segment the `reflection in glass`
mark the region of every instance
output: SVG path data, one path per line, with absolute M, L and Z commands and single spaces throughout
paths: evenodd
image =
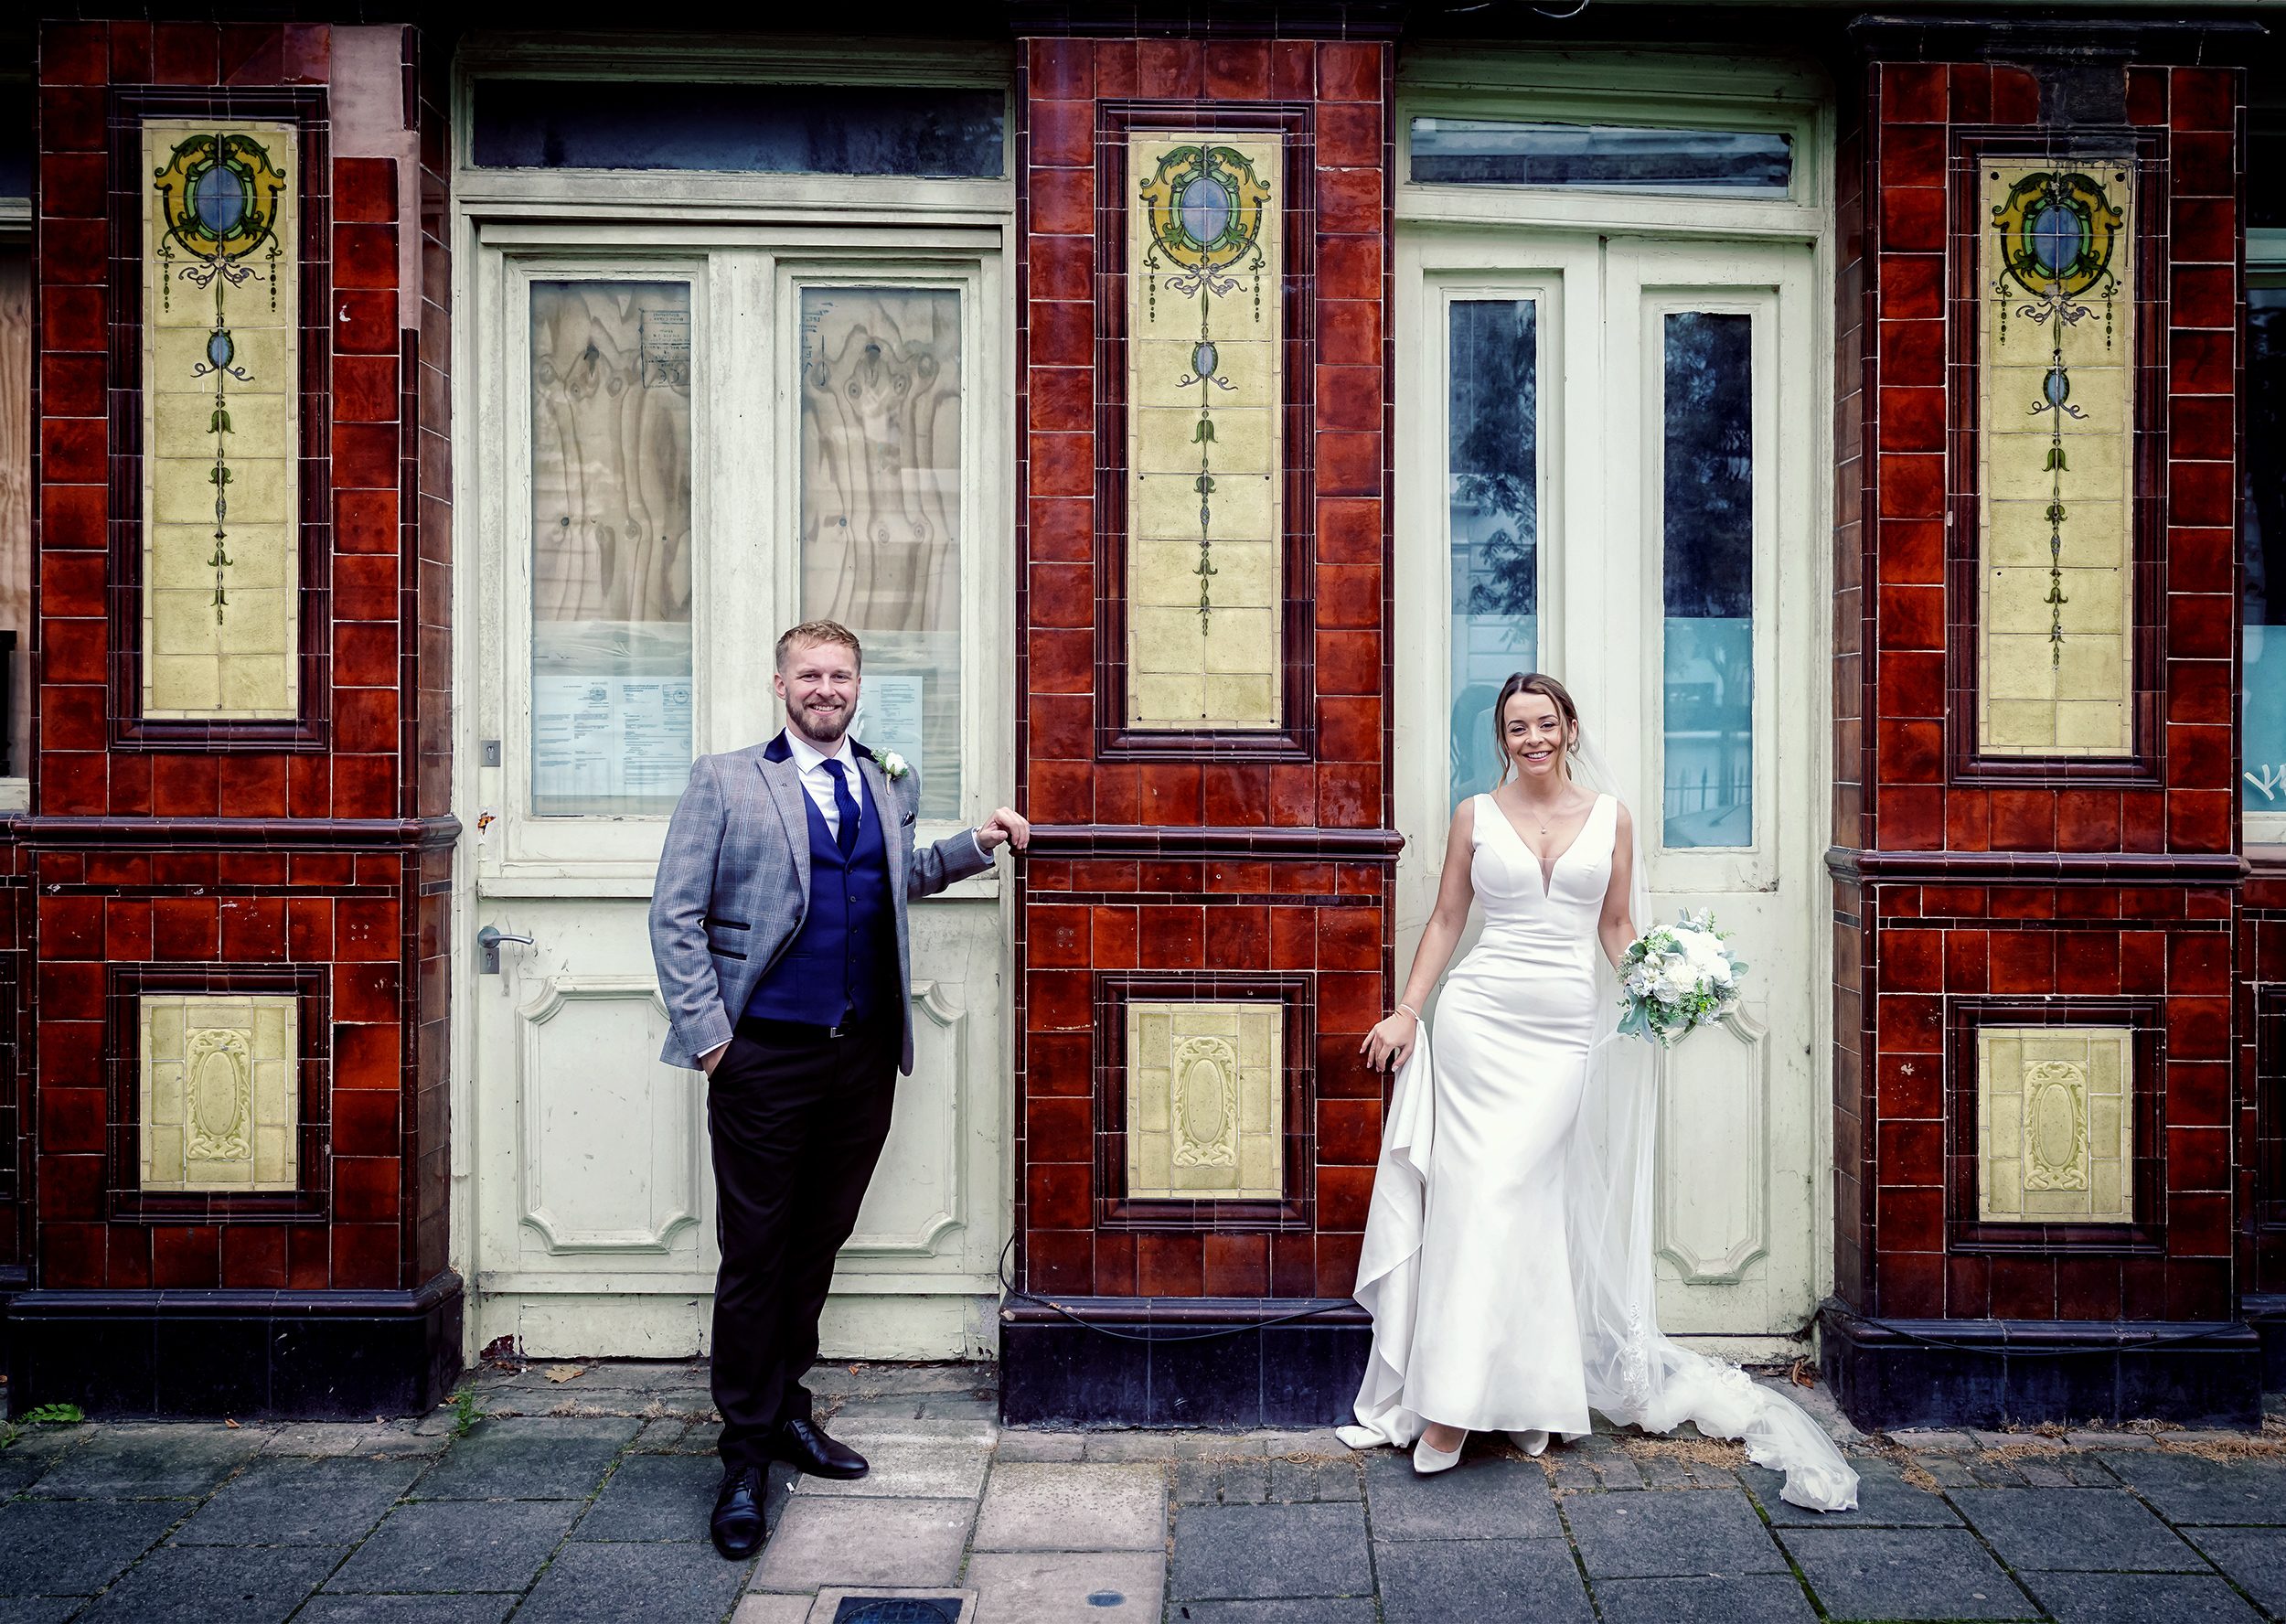
M 485 167 L 680 170 L 998 177 L 1004 173 L 1005 91 L 999 90 L 891 86 L 692 83 L 644 80 L 478 78 L 472 88 L 474 163 Z
M 1415 183 L 1784 195 L 1790 185 L 1790 138 L 1783 134 L 1574 124 L 1418 116 L 1411 123 L 1410 174 Z
M 531 507 L 533 531 L 531 808 L 538 815 L 667 814 L 687 782 L 691 758 L 691 347 L 689 284 L 679 282 L 564 281 L 531 284 Z
M 1753 594 L 1754 587 L 1752 326 L 1746 314 L 1670 313 L 1664 322 L 1664 475 L 1662 508 L 1664 630 L 1663 844 L 1668 848 L 1746 848 L 1753 844 Z
M 854 732 L 871 749 L 899 753 L 921 775 L 923 817 L 954 819 L 961 807 L 961 662 L 959 580 L 963 390 L 960 301 L 956 289 L 809 286 L 801 298 L 801 476 L 802 619 L 835 619 L 858 633 L 864 647 L 860 711 Z
M 1450 796 L 1454 807 L 1470 795 L 1491 790 L 1501 775 L 1501 756 L 1492 734 L 1491 709 L 1507 677 L 1537 665 L 1538 509 L 1536 306 L 1531 299 L 1455 302 L 1449 308 L 1448 487 L 1451 588 L 1451 672 Z
M 2249 813 L 2286 815 L 2286 284 L 2249 287 L 2246 376 L 2246 447 L 2242 460 L 2243 739 L 2244 743 L 2243 807 Z

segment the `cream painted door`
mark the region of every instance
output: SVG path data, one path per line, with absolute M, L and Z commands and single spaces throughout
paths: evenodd
M 1497 776 L 1490 706 L 1508 673 L 1539 668 L 1565 681 L 1618 775 L 1641 836 L 1655 917 L 1708 906 L 1753 968 L 1744 1010 L 1719 1029 L 1696 1034 L 1664 1062 L 1656 1232 L 1664 1324 L 1742 1355 L 1777 1352 L 1811 1320 L 1828 1267 L 1822 1190 L 1823 850 L 1826 841 L 1826 578 L 1814 522 L 1823 457 L 1811 247 L 1532 230 L 1421 228 L 1400 237 L 1399 287 L 1399 699 L 1437 725 L 1398 731 L 1401 967 L 1408 962 L 1434 894 L 1450 811 Z
M 994 538 L 1006 532 L 1006 294 L 998 230 L 903 235 L 664 225 L 600 241 L 594 229 L 503 223 L 478 231 L 465 358 L 477 432 L 462 452 L 465 592 L 460 596 L 459 773 L 465 826 L 454 957 L 467 1121 L 454 1134 L 466 1185 L 454 1251 L 471 1277 L 470 1346 L 509 1336 L 529 1355 L 681 1356 L 706 1350 L 717 1249 L 702 1078 L 656 1061 L 666 1024 L 647 945 L 647 905 L 662 836 L 693 755 L 764 740 L 783 723 L 768 686 L 775 632 L 805 617 L 844 621 L 867 645 L 859 737 L 907 756 L 923 774 L 922 839 L 941 838 L 1006 794 L 1009 671 Z M 828 1355 L 942 1358 L 990 1351 L 1007 1202 L 1002 1167 L 1005 936 L 995 875 L 913 905 L 911 996 L 918 1063 L 899 1089 L 891 1139 L 837 1277 L 825 1326 Z

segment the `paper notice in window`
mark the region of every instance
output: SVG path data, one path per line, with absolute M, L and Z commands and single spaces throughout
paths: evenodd
M 926 678 L 918 674 L 867 674 L 862 678 L 859 712 L 851 726 L 853 734 L 878 755 L 894 753 L 926 781 L 924 753 L 924 700 Z
M 533 794 L 538 811 L 564 809 L 550 803 L 579 802 L 583 811 L 595 802 L 674 800 L 688 779 L 691 760 L 691 685 L 687 678 L 633 676 L 577 676 L 541 674 L 534 678 Z

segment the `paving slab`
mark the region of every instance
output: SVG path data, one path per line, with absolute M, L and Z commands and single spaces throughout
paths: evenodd
M 1627 1496 L 1582 1496 L 1566 1501 L 1564 1512 L 1581 1560 L 1591 1577 L 1706 1576 L 1788 1571 L 1785 1558 L 1742 1490 L 1656 1491 Z
M 1798 1581 L 1789 1575 L 1750 1575 L 1715 1577 L 1597 1579 L 1593 1593 L 1604 1624 L 1816 1624 L 1817 1616 Z
M 1415 1472 L 1405 1452 L 1376 1448 L 1363 1458 L 1364 1490 L 1375 1540 L 1442 1539 L 1512 1539 L 1560 1537 L 1563 1532 L 1546 1477 L 1537 1461 L 1492 1453 L 1469 1455 L 1455 1468 L 1425 1476 Z
M 404 1493 L 423 1468 L 420 1460 L 375 1460 L 360 1458 L 283 1458 L 264 1456 L 211 1496 L 170 1541 L 176 1545 L 350 1545 L 361 1539 Z
M 310 1598 L 294 1619 L 294 1624 L 500 1624 L 518 1598 L 511 1595 L 335 1595 L 322 1593 Z
M 1166 1469 L 1157 1464 L 1019 1463 L 995 1465 L 981 1506 L 973 1544 L 976 1551 L 1163 1551 L 1168 1533 Z
M 768 1594 L 751 1591 L 742 1597 L 732 1616 L 732 1624 L 807 1624 L 815 1598 L 809 1594 Z
M 1917 1526 L 1958 1526 L 1960 1520 L 1940 1493 L 1912 1485 L 1896 1462 L 1878 1457 L 1864 1457 L 1849 1462 L 1859 1474 L 1858 1508 L 1847 1512 L 1819 1512 L 1786 1501 L 1779 1493 L 1783 1474 L 1750 1464 L 1740 1469 L 1736 1476 L 1751 1492 L 1770 1523 L 1779 1526 L 1824 1527 Z
M 1161 1616 L 1166 1565 L 1163 1552 L 978 1552 L 971 1557 L 964 1579 L 977 1594 L 977 1614 L 984 1624 L 1157 1624 Z M 1192 1624 L 1200 1618 L 1199 1604 L 1192 1604 Z
M 184 1424 L 125 1426 L 93 1429 L 93 1435 L 42 1475 L 30 1491 L 41 1497 L 116 1500 L 203 1497 L 262 1450 L 269 1435 L 262 1430 Z
M 1074 1432 L 1052 1432 L 1008 1427 L 1001 1432 L 995 1451 L 996 1459 L 1001 1462 L 1076 1461 L 1082 1458 L 1086 1440 L 1084 1435 Z
M 74 1502 L 30 1499 L 0 1505 L 0 1596 L 91 1594 L 111 1581 L 134 1560 L 150 1548 L 187 1509 L 175 1501 Z
M 1886 1437 L 1895 1443 L 1915 1452 L 1964 1452 L 1977 1448 L 1975 1440 L 1965 1431 L 1940 1429 L 1903 1429 L 1886 1433 Z
M 579 1510 L 575 1503 L 559 1501 L 480 1502 L 431 1501 L 402 1504 L 390 1513 L 326 1585 L 327 1591 L 379 1593 L 519 1591 L 526 1587 L 569 1529 Z
M 1829 1615 L 1835 1618 L 1895 1620 L 2038 1619 L 2039 1610 L 1965 1529 L 1784 1529 L 1779 1535 Z
M 1530 1619 L 1534 1624 L 1592 1624 L 1594 1615 L 1569 1549 L 1561 1539 L 1415 1541 L 1379 1544 L 1374 1552 L 1384 1624 L 1453 1624 L 1454 1620 Z
M 1169 1593 L 1172 1601 L 1267 1597 L 1370 1596 L 1373 1589 L 1363 1509 L 1355 1503 L 1191 1506 L 1178 1511 Z
M 578 1541 L 641 1542 L 688 1542 L 706 1539 L 715 1494 L 723 1477 L 720 1463 L 711 1457 L 632 1454 L 623 1457 L 601 1492 L 582 1516 L 572 1536 Z
M 2010 1568 L 2111 1572 L 2134 1571 L 2204 1571 L 2204 1559 L 2136 1498 L 2123 1490 L 2096 1489 L 1958 1490 L 1950 1498 Z
M 2185 1533 L 2209 1559 L 2269 1612 L 2286 1618 L 2286 1529 L 2260 1528 L 2191 1528 Z
M 860 1420 L 847 1426 L 835 1426 L 834 1435 L 867 1458 L 870 1469 L 864 1478 L 845 1481 L 803 1476 L 795 1486 L 796 1497 L 881 1497 L 908 1499 L 973 1499 L 981 1493 L 998 1429 L 971 1424 Z
M 812 1590 L 828 1585 L 929 1586 L 949 1584 L 957 1575 L 976 1508 L 968 1500 L 838 1498 L 796 1494 L 773 1530 L 755 1572 L 753 1587 L 764 1591 Z
M 80 1617 L 90 1624 L 282 1624 L 345 1555 L 337 1548 L 211 1546 L 163 1546 L 135 1565 Z
M 61 1624 L 86 1603 L 82 1597 L 0 1597 L 0 1624 Z
M 685 1544 L 570 1543 L 560 1550 L 516 1615 L 523 1624 L 587 1624 L 607 1619 L 614 1624 L 685 1624 L 720 1619 L 732 1608 L 746 1581 L 750 1564 L 723 1562 L 711 1549 Z
M 1089 1460 L 1129 1461 L 1138 1460 L 1218 1459 L 1264 1457 L 1267 1453 L 1265 1436 L 1258 1434 L 1132 1429 L 1085 1434 L 1084 1458 Z
M 2167 1519 L 2177 1523 L 2286 1525 L 2286 1461 L 2242 1458 L 2220 1460 L 2169 1450 L 2120 1456 L 2111 1463 L 2112 1471 L 2149 1501 Z
M 2260 1624 L 2261 1617 L 2223 1578 L 2211 1575 L 2169 1575 L 2045 1572 L 2024 1576 L 2026 1586 L 2060 1624 L 2146 1624 L 2162 1619 L 2167 1624 Z
M 465 1437 L 456 1441 L 418 1483 L 413 1492 L 420 1500 L 583 1500 L 592 1495 L 611 1463 L 639 1430 L 639 1422 L 623 1417 L 550 1418 L 486 1419 Z
M 368 1454 L 379 1447 L 389 1434 L 383 1424 L 369 1422 L 304 1422 L 282 1425 L 270 1435 L 263 1447 L 264 1455 L 294 1457 L 334 1457 Z
M 1185 1604 L 1181 1610 L 1183 1624 L 1377 1624 L 1379 1615 L 1372 1597 L 1341 1598 L 1319 1597 L 1305 1599 L 1262 1599 L 1241 1601 L 1200 1601 Z M 983 1624 L 992 1624 L 988 1614 Z

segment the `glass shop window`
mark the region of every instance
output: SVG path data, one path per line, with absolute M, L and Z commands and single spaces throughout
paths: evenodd
M 474 85 L 473 154 L 477 167 L 682 170 L 992 178 L 1004 175 L 1006 94 L 999 89 L 749 84 L 481 78 Z
M 1668 849 L 1753 846 L 1754 478 L 1752 317 L 1743 314 L 1671 312 L 1664 317 L 1663 472 L 1661 497 L 1663 626 L 1663 843 Z
M 1503 762 L 1492 732 L 1492 707 L 1508 675 L 1537 668 L 1540 473 L 1537 440 L 1537 302 L 1531 299 L 1457 300 L 1448 306 L 1447 511 L 1450 576 L 1450 794 L 1453 806 L 1496 786 Z
M 961 807 L 961 567 L 965 422 L 962 295 L 955 287 L 810 284 L 801 289 L 800 429 L 801 618 L 837 620 L 859 635 L 864 654 L 860 710 L 851 730 L 870 749 L 899 754 L 921 775 L 923 818 L 953 820 Z
M 1791 184 L 1790 136 L 1778 133 L 1523 122 L 1417 115 L 1410 123 L 1410 179 L 1427 184 L 1785 196 Z
M 666 816 L 687 783 L 692 757 L 692 660 L 691 288 L 687 281 L 539 281 L 530 285 L 530 505 L 532 529 L 531 810 L 540 816 Z

